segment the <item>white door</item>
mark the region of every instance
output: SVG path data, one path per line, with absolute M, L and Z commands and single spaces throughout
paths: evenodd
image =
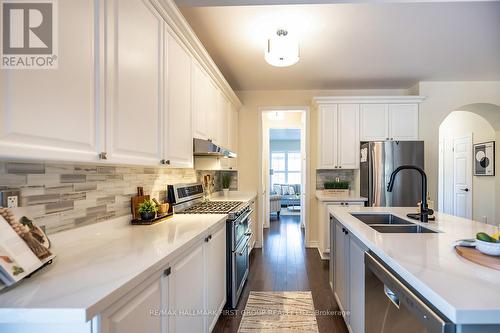
M 223 228 L 213 234 L 206 244 L 205 250 L 206 260 L 206 287 L 207 296 L 206 300 L 207 320 L 207 326 L 209 331 L 211 331 L 215 325 L 219 316 L 217 315 L 218 311 L 221 311 L 226 301 L 226 230 L 224 226 Z
M 323 169 L 332 169 L 337 167 L 337 113 L 338 107 L 335 103 L 331 105 L 320 105 L 319 109 L 318 126 L 319 130 L 318 137 L 318 156 L 319 154 L 318 168 Z
M 93 15 L 97 10 L 94 5 L 98 2 L 84 0 L 58 1 L 59 62 L 58 68 L 53 70 L 0 70 L 0 158 L 8 158 L 39 159 L 77 161 L 96 161 L 100 150 L 98 123 L 100 115 L 96 111 L 96 106 L 101 96 L 96 95 L 96 67 L 100 60 L 94 48 L 99 42 Z
M 388 117 L 388 104 L 360 104 L 360 141 L 380 141 L 389 140 Z
M 229 107 L 229 103 L 222 92 L 219 90 L 217 90 L 217 141 L 220 146 L 227 148 L 228 146 L 228 129 Z
M 207 130 L 208 136 L 213 142 L 218 143 L 219 138 L 218 131 L 218 126 L 219 117 L 218 106 L 219 92 L 214 82 L 210 78 L 207 81 L 207 101 L 205 105 L 206 110 L 207 114 Z
M 364 316 L 365 310 L 365 272 L 364 255 L 367 248 L 355 238 L 349 235 L 348 237 L 349 241 L 349 280 L 349 323 L 352 333 L 361 333 L 365 332 L 365 320 Z
M 338 222 L 335 223 L 334 262 L 334 292 L 338 300 L 343 311 L 348 311 L 348 289 L 348 274 L 347 270 L 349 261 L 349 248 L 348 239 L 344 233 L 342 225 Z M 349 324 L 347 319 L 345 324 Z
M 152 282 L 146 281 L 146 287 L 130 298 L 127 296 L 119 301 L 103 314 L 101 315 L 100 326 L 100 332 L 111 333 L 136 333 L 140 332 L 157 333 L 162 333 L 161 315 L 156 316 L 151 315 L 151 311 L 160 310 L 164 310 L 162 307 L 162 287 L 159 275 Z
M 453 142 L 454 158 L 454 215 L 471 219 L 472 217 L 472 136 L 466 136 L 468 137 L 455 138 Z
M 360 149 L 359 130 L 359 104 L 339 104 L 338 109 L 338 117 L 337 130 L 338 134 L 336 143 L 338 154 L 338 167 L 344 169 L 359 169 L 359 153 Z
M 389 134 L 390 140 L 407 141 L 418 140 L 419 135 L 418 131 L 419 127 L 419 113 L 418 104 L 389 104 Z
M 193 137 L 201 139 L 208 139 L 207 116 L 208 82 L 208 78 L 200 65 L 197 61 L 193 60 L 192 65 L 192 106 L 193 128 Z
M 164 111 L 164 130 L 165 130 L 163 143 L 164 147 L 164 158 L 167 164 L 173 167 L 180 168 L 193 168 L 193 150 L 191 106 L 191 60 L 188 53 L 170 33 L 166 30 L 166 69 L 167 83 L 165 101 L 166 107 Z
M 187 251 L 185 256 L 171 267 L 171 274 L 168 279 L 169 303 L 168 308 L 174 315 L 169 317 L 169 333 L 200 332 L 204 332 L 204 314 L 199 314 L 191 315 L 190 312 L 204 310 L 204 263 L 203 248 L 201 244 L 189 251 Z
M 108 2 L 107 14 L 107 78 L 106 141 L 107 151 L 110 161 L 119 163 L 142 164 L 156 165 L 160 163 L 162 154 L 160 145 L 161 141 L 161 121 L 163 87 L 162 83 L 163 69 L 163 49 L 164 21 L 148 0 L 133 0 L 125 1 L 113 0 Z

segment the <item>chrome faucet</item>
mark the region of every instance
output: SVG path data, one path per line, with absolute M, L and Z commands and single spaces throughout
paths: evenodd
M 417 166 L 411 165 L 402 165 L 395 169 L 390 176 L 390 180 L 387 187 L 387 192 L 392 192 L 396 175 L 402 170 L 415 170 L 420 173 L 421 176 L 422 186 L 421 211 L 419 215 L 420 222 L 428 222 L 429 216 L 434 214 L 433 210 L 428 208 L 427 197 L 427 178 L 426 174 L 423 169 Z M 411 217 L 412 214 L 408 214 L 409 217 Z

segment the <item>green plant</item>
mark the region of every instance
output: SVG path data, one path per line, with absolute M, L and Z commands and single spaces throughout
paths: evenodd
M 156 213 L 158 210 L 158 208 L 154 201 L 151 200 L 147 200 L 140 204 L 138 209 L 139 213 Z
M 228 172 L 226 172 L 222 174 L 222 185 L 223 189 L 229 189 L 230 187 L 232 175 Z
M 349 182 L 345 181 L 337 181 L 333 182 L 325 182 L 324 184 L 324 188 L 327 189 L 349 189 Z

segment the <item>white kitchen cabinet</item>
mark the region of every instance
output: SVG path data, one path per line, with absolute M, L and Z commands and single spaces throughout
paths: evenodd
M 169 312 L 176 314 L 169 317 L 169 333 L 200 332 L 204 332 L 204 318 L 203 313 L 196 315 L 196 311 L 203 311 L 204 307 L 204 262 L 203 247 L 200 243 L 190 250 L 177 262 L 171 266 L 171 273 L 168 280 L 169 299 L 168 304 Z
M 334 294 L 341 309 L 346 312 L 343 316 L 350 332 L 355 333 L 364 333 L 364 317 L 365 297 L 364 293 L 365 283 L 365 275 L 364 254 L 368 249 L 339 222 L 333 219 L 331 225 L 335 228 L 333 232 L 334 236 L 332 247 L 334 248 L 333 279 Z
M 343 206 L 347 207 L 352 206 L 364 206 L 364 201 L 350 201 L 346 198 L 345 200 L 337 201 L 325 201 L 327 202 L 319 201 L 318 204 L 318 222 L 319 244 L 319 250 L 321 258 L 325 260 L 329 259 L 331 251 L 330 244 L 330 233 L 329 208 L 335 206 Z
M 193 144 L 192 123 L 191 100 L 191 59 L 188 53 L 172 34 L 167 29 L 166 34 L 166 73 L 167 81 L 166 86 L 164 118 L 164 140 L 163 140 L 165 164 L 178 168 L 193 168 Z
M 361 104 L 361 141 L 383 141 L 388 140 L 405 141 L 418 140 L 419 136 L 418 132 L 419 128 L 418 123 L 418 104 L 413 103 L 409 104 Z
M 209 78 L 201 66 L 197 61 L 193 60 L 192 63 L 192 106 L 193 128 L 193 137 L 201 139 L 209 139 L 208 122 L 208 115 L 207 108 L 209 96 Z
M 95 1 L 84 0 L 58 2 L 59 45 L 58 50 L 59 62 L 57 70 L 10 70 L 0 69 L 0 157 L 5 158 L 63 160 L 92 162 L 98 160 L 98 154 L 101 150 L 100 130 L 103 123 L 101 109 L 96 107 L 101 98 L 97 92 L 98 82 L 95 73 L 99 60 L 94 44 L 98 42 L 97 28 L 94 24 Z
M 318 142 L 319 154 L 318 169 L 355 169 L 359 168 L 359 106 L 356 104 L 324 104 L 319 106 L 319 121 L 318 125 L 319 131 L 319 137 Z
M 418 140 L 419 136 L 419 113 L 417 104 L 390 104 L 388 108 L 389 112 L 389 121 L 390 139 L 393 140 L 405 141 Z
M 360 137 L 361 141 L 384 141 L 390 139 L 389 134 L 389 123 L 388 104 L 361 104 L 360 107 Z
M 126 296 L 112 306 L 100 316 L 100 324 L 99 333 L 135 333 L 139 332 L 158 333 L 164 332 L 161 321 L 162 317 L 159 315 L 152 315 L 153 311 L 162 311 L 162 296 L 164 292 L 162 286 L 162 281 L 159 273 L 146 281 L 137 289 L 129 295 Z
M 230 104 L 221 91 L 217 89 L 217 138 L 216 140 L 219 145 L 225 148 L 229 147 L 228 133 Z
M 218 130 L 219 123 L 218 125 L 219 119 L 218 104 L 219 92 L 214 82 L 210 78 L 207 82 L 207 95 L 208 95 L 205 108 L 207 113 L 207 129 L 208 139 L 212 140 L 214 143 L 218 143 L 219 139 Z
M 217 313 L 222 310 L 226 302 L 226 247 L 226 231 L 224 227 L 218 231 L 210 235 L 205 245 L 206 267 L 206 282 L 205 289 L 207 294 L 206 299 L 207 320 L 206 327 L 208 327 L 208 331 L 211 332 L 217 321 L 218 317 Z
M 107 3 L 106 30 L 107 34 L 106 85 L 107 90 L 106 125 L 106 151 L 110 162 L 154 165 L 159 164 L 162 158 L 161 143 L 161 121 L 163 90 L 163 53 L 164 23 L 163 19 L 148 0 L 134 0 L 126 1 L 112 0 Z

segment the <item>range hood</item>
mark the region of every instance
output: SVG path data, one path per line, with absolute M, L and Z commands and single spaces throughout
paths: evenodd
M 210 156 L 217 157 L 236 158 L 237 154 L 233 152 L 228 149 L 221 147 L 213 143 L 212 141 L 208 140 L 193 138 L 193 148 L 194 156 Z

